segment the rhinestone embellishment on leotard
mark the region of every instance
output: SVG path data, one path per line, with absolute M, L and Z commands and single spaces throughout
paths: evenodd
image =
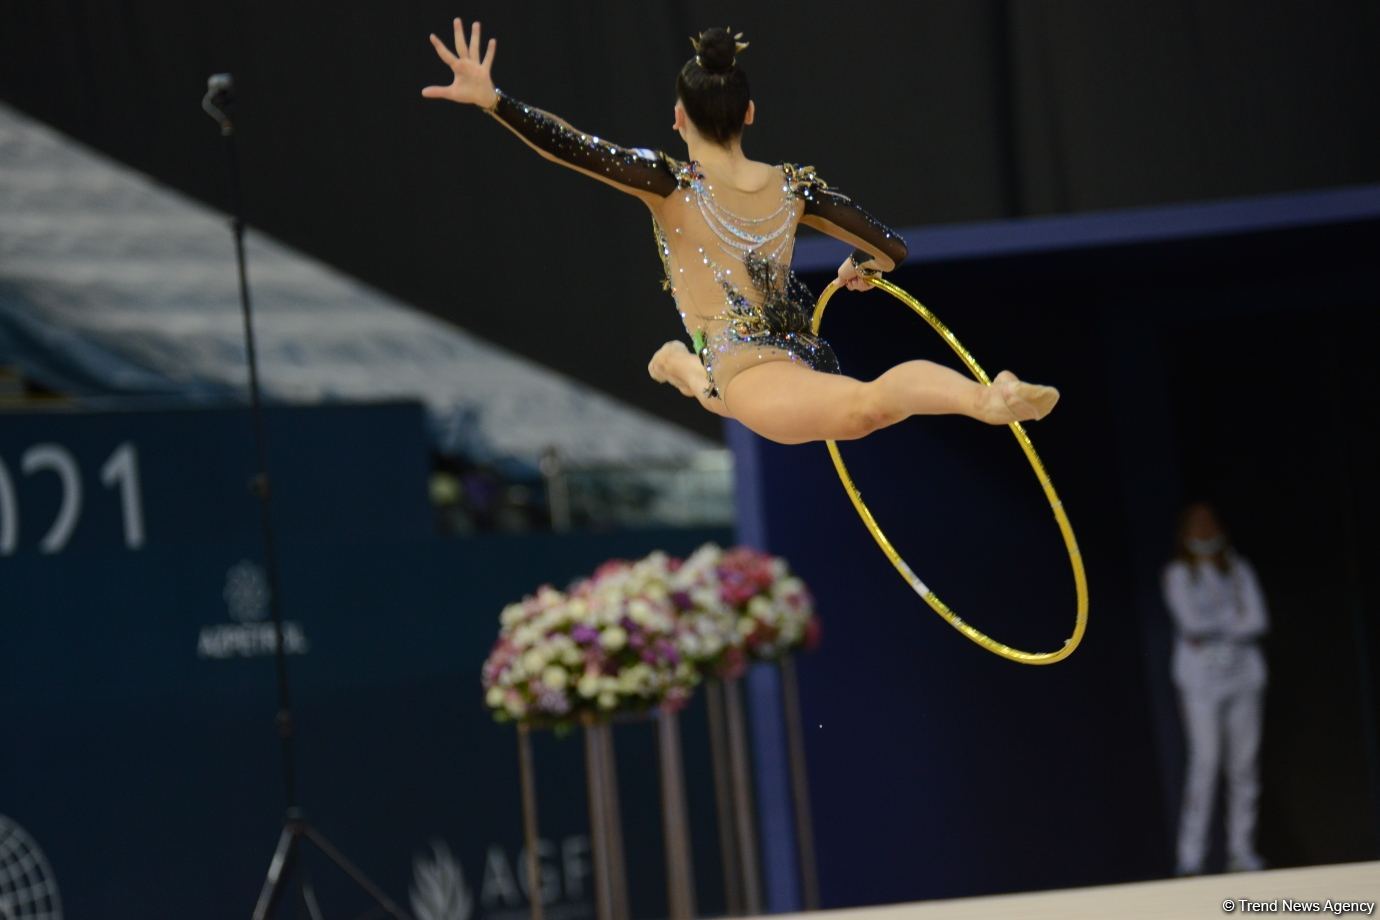
M 715 197 L 713 187 L 694 160 L 674 167 L 687 204 L 692 204 L 716 240 L 712 251 L 700 246 L 693 252 L 702 267 L 710 271 L 724 295 L 724 309 L 706 319 L 725 323 L 721 329 L 707 335 L 704 327 L 693 328 L 684 308 L 680 314 L 696 343 L 704 342 L 698 353 L 709 375 L 708 396 L 720 395 L 713 367 L 726 354 L 756 348 L 760 361 L 770 353 L 779 353 L 819 371 L 838 372 L 837 359 L 827 342 L 809 332 L 809 309 L 814 297 L 790 270 L 786 261 L 798 220 L 797 201 L 811 187 L 828 188 L 809 167 L 783 166 L 782 198 L 778 206 L 765 216 L 749 217 L 730 210 Z M 654 219 L 654 231 L 666 276 L 662 286 L 679 299 L 668 238 Z M 733 277 L 734 265 L 740 265 L 741 286 Z M 684 274 L 684 267 L 678 267 L 675 274 Z

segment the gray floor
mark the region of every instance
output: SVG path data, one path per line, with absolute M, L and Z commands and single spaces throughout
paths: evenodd
M 1286 905 L 1272 901 L 1285 899 L 1320 902 L 1306 913 L 1329 917 L 1338 916 L 1322 902 L 1368 902 L 1369 913 L 1355 912 L 1344 916 L 1375 916 L 1375 901 L 1380 898 L 1380 861 L 1327 866 L 1220 875 L 1059 891 L 928 902 L 774 917 L 817 918 L 821 920 L 993 920 L 1178 920 L 1286 914 Z M 1241 899 L 1266 903 L 1264 910 L 1240 903 Z M 1223 909 L 1226 900 L 1233 900 L 1233 911 Z

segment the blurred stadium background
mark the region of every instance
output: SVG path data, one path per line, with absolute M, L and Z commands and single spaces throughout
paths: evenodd
M 746 540 L 788 557 L 817 593 L 826 640 L 800 667 L 823 906 L 839 907 L 1138 881 L 1171 874 L 1183 759 L 1159 581 L 1181 502 L 1211 496 L 1260 572 L 1272 607 L 1260 847 L 1272 866 L 1307 866 L 1380 857 L 1380 531 L 1380 401 L 1373 312 L 1380 303 L 1380 6 L 1347 0 L 1300 4 L 946 0 L 876 4 L 669 2 L 359 5 L 0 1 L 0 618 L 0 916 L 216 917 L 248 912 L 281 816 L 271 659 L 252 647 L 264 611 L 238 594 L 263 553 L 249 480 L 254 466 L 221 137 L 198 107 L 208 73 L 232 70 L 281 543 L 284 609 L 304 640 L 292 660 L 304 804 L 321 827 L 402 902 L 442 862 L 470 894 L 461 920 L 526 914 L 513 737 L 483 711 L 477 677 L 503 605 L 544 582 L 561 584 L 609 557 Z M 603 137 L 680 153 L 668 123 L 687 35 L 717 23 L 743 30 L 759 118 L 746 137 L 749 156 L 807 163 L 908 237 L 912 257 L 895 279 L 929 303 L 987 365 L 1060 385 L 1065 402 L 1033 430 L 1083 542 L 1094 602 L 1087 644 L 1064 665 L 1032 673 L 971 649 L 917 603 L 859 527 L 820 447 L 780 448 L 704 413 L 643 370 L 658 344 L 682 334 L 637 204 L 542 161 L 478 114 L 420 100 L 439 68 L 425 39 L 460 14 L 499 38 L 498 85 Z M 976 624 L 1020 646 L 1062 637 L 1073 606 L 1055 532 L 1005 436 L 944 418 L 886 431 L 848 450 L 860 484 L 915 567 Z M 578 745 L 538 738 L 549 919 L 594 916 Z M 773 672 L 748 678 L 766 910 L 801 907 Z M 665 914 L 650 729 L 619 728 L 634 916 Z M 943 349 L 913 317 L 878 296 L 840 295 L 826 330 L 851 373 Z M 725 910 L 701 705 L 685 717 L 699 912 Z M 811 237 L 799 245 L 796 270 L 818 291 L 844 255 L 842 245 Z M 324 868 L 316 880 L 328 905 L 352 897 Z

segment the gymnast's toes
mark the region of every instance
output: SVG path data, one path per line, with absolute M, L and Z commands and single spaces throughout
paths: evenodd
M 991 387 L 999 396 L 1005 412 L 998 414 L 1003 417 L 991 420 L 997 424 L 1005 424 L 1015 421 L 1029 421 L 1042 419 L 1052 411 L 1060 396 L 1059 391 L 1053 387 L 1033 384 L 1022 381 L 1009 371 L 1002 371 L 993 379 Z

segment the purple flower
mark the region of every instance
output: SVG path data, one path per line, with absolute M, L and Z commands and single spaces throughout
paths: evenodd
M 571 636 L 578 644 L 587 645 L 594 643 L 598 640 L 599 634 L 596 629 L 587 625 L 582 624 L 574 627 L 571 631 Z
M 557 690 L 543 685 L 537 699 L 537 706 L 543 711 L 557 715 L 562 715 L 570 711 L 570 702 L 566 693 L 562 690 Z

